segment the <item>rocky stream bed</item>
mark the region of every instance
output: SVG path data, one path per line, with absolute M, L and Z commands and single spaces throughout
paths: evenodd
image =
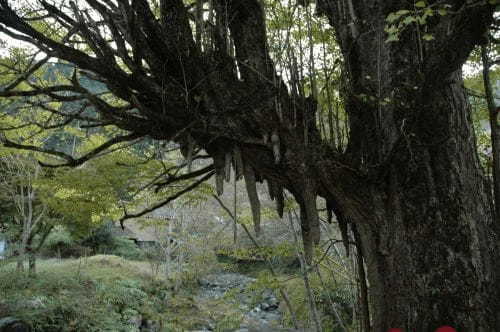
M 256 302 L 252 293 L 247 291 L 250 285 L 256 279 L 237 273 L 220 273 L 206 276 L 201 281 L 201 286 L 196 299 L 201 302 L 217 300 L 226 301 L 241 314 L 243 318 L 239 329 L 228 330 L 233 332 L 254 332 L 297 331 L 292 329 L 288 329 L 281 326 L 282 314 L 282 307 L 276 297 L 271 290 L 266 290 L 261 293 Z M 216 322 L 212 322 L 197 332 L 215 330 Z

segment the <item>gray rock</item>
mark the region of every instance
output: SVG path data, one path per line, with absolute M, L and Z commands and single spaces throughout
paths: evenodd
M 206 287 L 212 288 L 231 289 L 237 287 L 245 286 L 254 281 L 255 279 L 236 273 L 223 273 L 219 274 L 214 274 L 208 275 L 201 279 L 200 282 L 201 286 Z
M 223 273 L 208 275 L 200 280 L 201 289 L 197 298 L 206 299 L 219 299 L 223 297 L 225 293 L 231 290 L 235 293 L 235 297 L 227 300 L 235 304 L 243 316 L 243 321 L 238 329 L 232 332 L 267 332 L 288 331 L 280 326 L 282 318 L 282 314 L 279 307 L 279 301 L 271 290 L 265 290 L 260 296 L 261 300 L 255 304 L 252 294 L 247 293 L 246 289 L 255 279 L 236 273 Z
M 129 319 L 128 322 L 131 325 L 137 328 L 137 329 L 141 329 L 140 328 L 142 324 L 142 317 L 139 313 L 139 315 L 134 316 Z
M 0 319 L 0 332 L 29 332 L 31 331 L 30 326 L 20 320 L 13 317 L 5 317 Z
M 264 311 L 273 311 L 278 309 L 279 307 L 279 301 L 274 297 L 268 297 L 263 301 L 265 302 L 260 303 L 260 308 Z
M 143 320 L 140 329 L 140 331 L 147 332 L 156 332 L 160 330 L 158 322 L 151 320 Z
M 43 308 L 45 305 L 46 298 L 42 297 L 35 297 L 21 302 L 18 304 L 24 308 L 34 309 Z
M 5 317 L 0 319 L 0 328 L 2 328 L 17 321 L 18 321 L 18 319 L 11 317 Z

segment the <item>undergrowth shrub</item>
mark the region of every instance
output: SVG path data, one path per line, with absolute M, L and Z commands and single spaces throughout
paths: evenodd
M 113 223 L 109 222 L 101 226 L 92 232 L 91 235 L 82 240 L 81 245 L 92 248 L 93 253 L 98 254 L 115 255 L 129 259 L 138 260 L 144 259 L 144 253 L 132 240 L 115 235 L 113 231 Z
M 354 301 L 352 292 L 347 283 L 341 283 L 334 277 L 326 273 L 322 273 L 322 283 L 316 273 L 312 272 L 308 275 L 312 295 L 318 311 L 321 317 L 322 328 L 326 331 L 339 332 L 344 330 L 341 326 L 334 311 L 338 314 L 344 326 L 348 327 L 352 325 L 352 305 Z M 297 277 L 286 282 L 285 287 L 287 291 L 291 305 L 294 310 L 298 320 L 311 326 L 312 319 L 310 306 L 303 279 L 299 275 Z M 292 326 L 291 317 L 289 311 L 285 310 L 284 315 L 284 320 L 287 325 Z
M 99 253 L 105 253 L 122 257 L 127 259 L 134 260 L 144 260 L 144 251 L 135 244 L 132 240 L 118 237 L 114 237 L 111 242 L 107 248 L 100 248 Z
M 77 239 L 71 235 L 68 231 L 63 228 L 59 228 L 53 231 L 47 239 L 44 247 L 41 252 L 41 256 L 48 257 L 71 258 L 100 254 L 114 255 L 133 260 L 144 260 L 144 253 L 132 240 L 114 235 L 112 229 L 112 223 L 103 225 L 95 230 L 88 236 L 82 239 Z
M 92 252 L 91 248 L 83 245 L 73 238 L 70 233 L 63 228 L 58 228 L 51 232 L 51 233 L 46 240 L 44 247 L 42 247 L 41 251 L 41 255 L 45 257 L 56 257 L 63 258 L 78 257 L 86 255 L 90 255 Z
M 92 331 L 138 331 L 133 325 L 133 318 L 138 316 L 142 319 L 161 320 L 161 312 L 165 311 L 166 285 L 162 291 L 160 285 L 155 286 L 156 294 L 149 293 L 153 289 L 141 276 L 133 274 L 133 266 L 117 257 L 109 256 L 109 264 L 97 266 L 107 256 L 99 256 L 99 261 L 91 258 L 85 265 L 81 260 L 65 261 L 57 263 L 42 263 L 37 277 L 33 278 L 17 273 L 14 269 L 0 271 L 0 308 L 2 308 L 2 316 L 11 316 L 21 319 L 31 325 L 33 331 L 41 332 Z M 158 298 L 157 294 L 163 294 L 162 298 Z

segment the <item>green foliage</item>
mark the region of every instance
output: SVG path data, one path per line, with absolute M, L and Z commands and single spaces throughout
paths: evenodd
M 142 202 L 141 197 L 131 202 L 133 193 L 145 182 L 152 178 L 153 174 L 159 170 L 160 164 L 149 163 L 140 167 L 133 166 L 140 163 L 140 159 L 129 151 L 118 151 L 88 162 L 84 167 L 73 169 L 57 169 L 51 178 L 45 180 L 43 187 L 46 191 L 54 193 L 47 201 L 50 207 L 63 215 L 70 220 L 74 231 L 82 233 L 89 229 L 99 226 L 104 220 L 117 219 L 123 214 L 122 206 L 125 202 L 133 206 Z M 98 141 L 98 136 L 93 138 Z
M 284 242 L 276 246 L 272 247 L 267 246 L 263 246 L 259 248 L 251 247 L 253 248 L 220 248 L 216 251 L 218 255 L 222 255 L 229 256 L 236 260 L 262 260 L 271 259 L 277 257 L 277 256 L 285 258 L 294 257 L 295 253 L 292 243 Z
M 316 273 L 309 273 L 309 281 L 314 300 L 322 319 L 322 326 L 325 331 L 339 332 L 344 331 L 340 326 L 333 311 L 331 301 L 335 305 L 335 309 L 340 316 L 345 326 L 350 326 L 354 323 L 352 320 L 352 304 L 354 300 L 348 284 L 342 284 L 337 282 L 335 277 L 323 272 L 322 275 L 323 284 Z M 299 277 L 288 281 L 285 285 L 291 304 L 295 311 L 298 320 L 302 322 L 310 322 L 312 319 L 308 299 L 304 285 L 304 281 Z M 285 312 L 284 321 L 291 326 L 291 317 L 289 312 Z
M 280 1 L 264 1 L 266 17 L 267 34 L 269 39 L 269 51 L 278 68 L 282 71 L 282 77 L 295 85 L 294 92 L 304 96 L 314 96 L 317 102 L 318 115 L 317 120 L 321 136 L 333 145 L 341 149 L 345 147 L 347 135 L 346 115 L 344 109 L 344 105 L 339 93 L 339 88 L 342 84 L 342 56 L 336 40 L 334 30 L 327 22 L 326 16 L 314 15 L 312 6 L 292 6 Z M 292 74 L 290 68 L 296 68 L 298 73 Z M 296 74 L 299 77 L 293 78 Z
M 109 248 L 113 246 L 114 238 L 112 229 L 113 223 L 109 222 L 102 225 L 95 229 L 86 237 L 81 241 L 82 244 L 88 247 L 97 252 L 101 248 Z
M 82 236 L 100 225 L 106 220 L 116 220 L 122 217 L 125 208 L 130 211 L 152 204 L 171 194 L 174 190 L 167 188 L 157 195 L 148 184 L 161 173 L 176 164 L 179 157 L 172 154 L 159 158 L 157 148 L 150 138 L 131 146 L 127 143 L 114 145 L 113 150 L 102 153 L 92 160 L 77 168 L 62 168 L 52 169 L 37 185 L 44 203 L 56 214 L 60 217 L 58 222 L 67 226 L 73 234 Z M 112 138 L 124 133 L 115 126 L 105 126 L 101 128 L 80 128 L 86 123 L 79 120 L 65 122 L 55 113 L 71 113 L 83 106 L 80 102 L 54 102 L 41 95 L 29 101 L 36 104 L 28 104 L 25 98 L 13 98 L 1 101 L 2 113 L 0 120 L 0 126 L 7 139 L 13 142 L 63 152 L 75 159 L 85 155 Z M 32 82 L 40 85 L 67 84 L 73 73 L 73 65 L 63 62 L 45 64 L 32 75 Z M 0 62 L 13 70 L 7 70 L 0 80 L 0 85 L 15 79 L 18 73 L 27 70 L 31 65 L 29 51 L 21 48 L 11 48 L 7 57 L 0 58 Z M 124 102 L 107 92 L 103 84 L 84 77 L 77 77 L 81 85 L 93 92 L 100 93 L 100 97 L 111 105 L 122 106 Z M 185 204 L 195 204 L 203 199 L 212 188 L 208 185 L 203 185 L 186 195 Z M 43 162 L 51 164 L 61 164 L 61 160 L 48 154 L 34 153 L 33 157 Z M 37 23 L 34 28 L 45 33 L 50 33 L 51 26 L 44 23 Z M 88 106 L 80 116 L 92 118 L 96 116 L 96 110 Z M 32 90 L 28 84 L 21 83 L 15 90 Z M 11 149 L 0 147 L 0 155 L 12 153 Z M 58 39 L 58 35 L 54 33 L 53 38 Z
M 230 315 L 224 315 L 221 319 L 217 321 L 217 323 L 215 331 L 218 332 L 223 332 L 235 330 L 239 328 L 243 320 L 243 315 L 240 313 L 234 313 Z
M 48 237 L 46 241 L 45 245 L 40 254 L 45 257 L 60 257 L 64 258 L 71 257 L 80 257 L 86 252 L 90 253 L 91 249 L 80 245 L 66 229 L 62 227 L 57 227 Z
M 144 260 L 144 251 L 139 248 L 132 240 L 121 237 L 115 237 L 112 242 L 112 246 L 110 246 L 109 250 L 104 250 L 103 253 L 108 252 L 106 253 L 118 256 L 128 259 L 133 260 Z
M 262 291 L 268 289 L 275 291 L 279 290 L 281 284 L 279 280 L 268 271 L 261 271 L 258 275 L 256 281 L 250 284 L 247 290 L 249 292 L 254 292 L 257 296 L 254 301 L 256 303 L 262 300 L 261 299 Z
M 481 71 L 476 71 L 475 73 L 471 74 L 464 79 L 464 85 L 469 91 L 469 101 L 471 105 L 473 123 L 476 135 L 478 154 L 483 169 L 488 173 L 491 171 L 492 164 L 491 145 L 491 135 L 485 130 L 485 126 L 489 121 L 488 107 L 486 102 L 483 79 Z M 469 60 L 468 67 L 476 70 L 481 69 L 482 65 L 479 57 L 473 53 Z M 490 69 L 490 78 L 493 83 L 500 80 L 500 68 L 496 66 Z M 494 53 L 498 54 L 498 50 L 492 50 Z
M 403 9 L 390 13 L 386 18 L 386 25 L 385 30 L 387 34 L 386 42 L 393 42 L 398 41 L 402 32 L 410 26 L 414 26 L 418 28 L 419 36 L 423 41 L 433 41 L 435 38 L 432 34 L 420 31 L 428 24 L 429 17 L 442 17 L 448 15 L 450 12 L 451 5 L 438 3 L 429 5 L 424 1 L 416 1 L 414 5 L 413 9 Z
M 62 227 L 57 228 L 47 239 L 42 255 L 46 257 L 60 257 L 64 258 L 85 256 L 99 254 L 103 254 L 114 255 L 128 259 L 135 260 L 139 260 L 144 259 L 144 251 L 139 248 L 132 240 L 123 237 L 115 236 L 112 231 L 110 224 L 105 224 L 94 230 L 89 236 L 81 238 L 76 237 L 64 228 Z
M 46 237 L 57 223 L 57 219 L 54 216 L 53 211 L 48 210 L 45 202 L 45 198 L 41 192 L 39 186 L 39 182 L 45 175 L 43 170 L 30 153 L 18 154 L 0 147 L 0 184 L 2 188 L 0 195 L 0 203 L 3 216 L 0 219 L 0 229 L 7 239 L 10 244 L 10 251 L 15 252 L 23 252 L 28 249 L 36 253 L 44 244 Z
M 135 266 L 112 256 L 97 256 L 85 261 L 73 261 L 57 262 L 49 261 L 41 263 L 38 278 L 34 279 L 19 274 L 13 271 L 0 271 L 0 306 L 6 310 L 5 314 L 14 316 L 26 321 L 37 331 L 138 331 L 131 324 L 131 318 L 139 315 L 145 319 L 158 319 L 160 310 L 164 310 L 164 301 L 149 292 L 150 288 Z

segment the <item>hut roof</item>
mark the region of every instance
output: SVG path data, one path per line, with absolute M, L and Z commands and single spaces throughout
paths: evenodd
M 130 237 L 133 238 L 137 240 L 142 242 L 149 241 L 158 241 L 155 229 L 155 227 L 151 225 L 143 224 L 135 220 L 131 220 L 127 225 L 128 227 L 131 231 L 133 235 L 133 236 Z
M 156 227 L 150 223 L 148 223 L 147 219 L 173 219 L 175 216 L 175 212 L 171 209 L 165 208 L 161 208 L 156 210 L 149 213 L 141 219 L 131 219 L 124 222 L 124 230 L 119 225 L 115 225 L 113 231 L 113 235 L 133 239 L 144 242 L 149 241 L 158 241 L 158 233 Z

